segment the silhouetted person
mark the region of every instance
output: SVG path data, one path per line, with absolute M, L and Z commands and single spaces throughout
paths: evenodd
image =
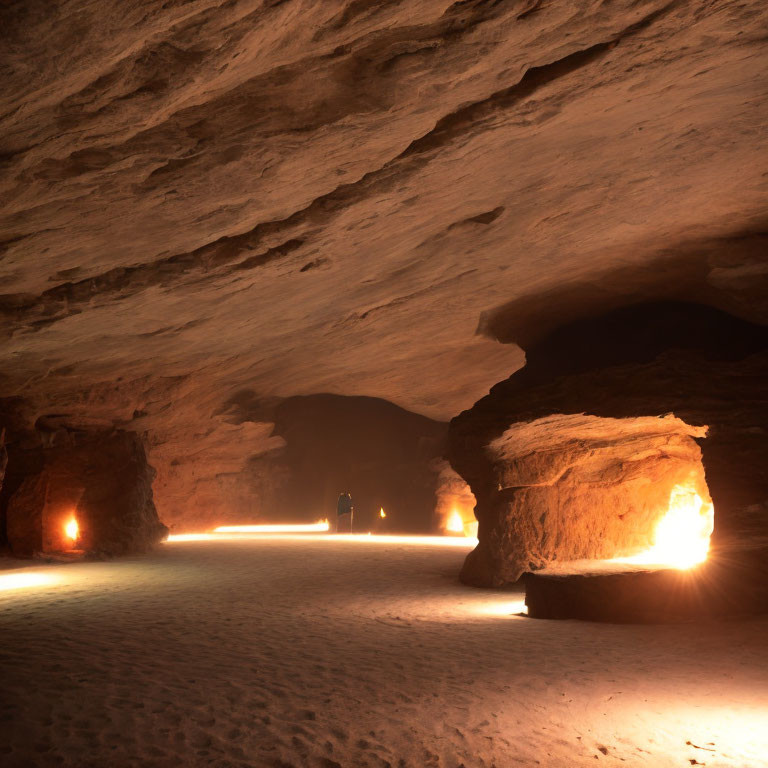
M 351 496 L 348 492 L 342 492 L 339 497 L 337 504 L 337 532 L 342 533 L 351 533 L 352 529 L 353 513 L 353 506 Z

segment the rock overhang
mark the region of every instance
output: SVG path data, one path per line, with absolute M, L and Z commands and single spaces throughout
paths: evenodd
M 466 560 L 462 578 L 472 584 L 500 586 L 556 561 L 623 557 L 650 547 L 654 530 L 672 502 L 671 493 L 684 489 L 714 504 L 713 550 L 726 560 L 740 559 L 742 551 L 768 547 L 768 486 L 764 472 L 768 407 L 764 383 L 768 374 L 768 329 L 705 306 L 677 302 L 649 302 L 572 322 L 554 331 L 529 350 L 527 366 L 495 386 L 487 396 L 451 421 L 447 452 L 452 465 L 471 486 L 478 500 L 479 546 Z M 753 569 L 758 584 L 761 571 Z
M 40 3 L 16 3 L 3 9 L 5 97 L 2 102 L 2 288 L 3 362 L 0 395 L 25 394 L 39 415 L 54 412 L 101 419 L 146 435 L 150 449 L 162 461 L 193 436 L 213 434 L 213 442 L 244 440 L 251 455 L 270 448 L 268 421 L 230 427 L 220 411 L 244 387 L 267 399 L 324 392 L 381 397 L 433 418 L 448 420 L 524 363 L 521 347 L 551 322 L 568 322 L 592 304 L 604 307 L 669 296 L 703 301 L 764 323 L 765 184 L 759 159 L 766 154 L 765 41 L 758 31 L 768 20 L 762 4 L 624 2 L 603 6 L 484 2 L 324 3 L 298 14 L 294 3 L 211 3 L 203 0 L 184 6 L 98 2 L 78 15 Z

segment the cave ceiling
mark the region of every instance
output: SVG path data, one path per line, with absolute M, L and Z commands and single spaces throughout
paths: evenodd
M 24 394 L 45 409 L 146 426 L 220 414 L 237 392 L 248 391 L 257 400 L 323 392 L 381 397 L 423 415 L 447 421 L 523 364 L 523 342 L 556 320 L 642 297 L 679 295 L 719 306 L 754 321 L 765 322 L 768 124 L 768 6 L 761 0 L 630 1 L 260 0 L 248 1 L 27 0 L 2 4 L 0 65 L 0 395 Z

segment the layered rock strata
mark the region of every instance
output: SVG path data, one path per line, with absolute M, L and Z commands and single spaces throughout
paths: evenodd
M 542 333 L 582 315 L 654 296 L 706 302 L 753 321 L 766 321 L 766 202 L 768 5 L 762 0 L 633 0 L 550 2 L 535 0 L 324 0 L 320 2 L 245 0 L 91 0 L 79 3 L 9 0 L 0 11 L 0 397 L 24 396 L 38 415 L 67 414 L 74 422 L 140 434 L 157 473 L 157 510 L 170 524 L 190 527 L 275 511 L 286 494 L 280 454 L 285 447 L 267 414 L 234 423 L 227 409 L 244 389 L 261 401 L 324 393 L 381 398 L 434 420 L 447 421 L 517 368 Z
M 450 423 L 448 453 L 452 466 L 467 480 L 476 496 L 480 543 L 466 561 L 461 577 L 469 583 L 487 585 L 505 584 L 554 560 L 613 557 L 644 549 L 674 484 L 689 483 L 711 498 L 715 508 L 714 548 L 764 545 L 768 540 L 768 476 L 765 469 L 768 452 L 768 334 L 765 329 L 703 306 L 674 303 L 654 303 L 634 306 L 571 324 L 554 332 L 529 351 L 526 367 L 492 389 L 490 394 Z
M 151 458 L 162 474 L 188 445 L 209 436 L 220 467 L 209 467 L 209 492 L 241 462 L 223 442 L 247 443 L 251 455 L 267 443 L 260 432 L 222 429 L 214 414 L 239 390 L 250 387 L 262 398 L 327 393 L 378 396 L 435 419 L 448 420 L 523 362 L 518 347 L 499 344 L 510 301 L 551 309 L 555 296 L 562 321 L 575 317 L 574 307 L 662 293 L 709 301 L 752 318 L 764 315 L 766 204 L 766 4 L 760 0 L 658 0 L 549 3 L 532 0 L 404 0 L 394 3 L 342 0 L 317 2 L 102 0 L 75 4 L 17 0 L 0 6 L 0 168 L 0 395 L 31 396 L 45 413 L 99 410 L 137 432 L 150 431 Z M 187 476 L 190 485 L 207 470 L 203 461 Z

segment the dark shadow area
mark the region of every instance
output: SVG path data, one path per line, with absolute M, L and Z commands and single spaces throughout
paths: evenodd
M 594 318 L 631 304 L 668 300 L 691 302 L 708 305 L 753 322 L 768 322 L 768 308 L 765 297 L 768 286 L 768 273 L 765 268 L 765 255 L 768 250 L 768 233 L 757 230 L 684 243 L 649 255 L 646 260 L 598 273 L 588 278 L 563 281 L 551 289 L 527 295 L 483 313 L 477 332 L 505 343 L 516 343 L 527 351 L 540 343 L 555 330 L 580 318 Z
M 384 400 L 367 397 L 346 397 L 328 394 L 287 398 L 274 411 L 274 433 L 287 441 L 279 461 L 288 474 L 281 495 L 280 517 L 315 518 L 328 517 L 333 524 L 339 492 L 347 490 L 351 493 L 355 510 L 355 529 L 362 532 L 370 530 L 382 532 L 431 532 L 435 526 L 435 509 L 438 472 L 434 461 L 442 456 L 447 425 L 410 412 Z M 381 507 L 385 510 L 386 518 L 379 517 Z

